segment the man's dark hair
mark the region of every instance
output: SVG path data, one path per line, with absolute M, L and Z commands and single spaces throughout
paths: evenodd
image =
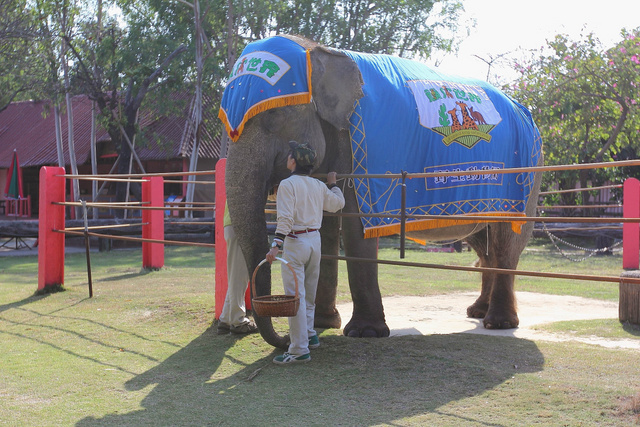
M 300 166 L 296 161 L 296 166 L 293 172 L 295 174 L 310 175 L 314 167 L 314 165 L 308 165 Z
M 315 150 L 306 143 L 299 143 L 295 141 L 290 141 L 289 143 L 290 149 L 289 154 L 296 162 L 296 166 L 294 173 L 309 175 L 313 169 L 317 156 Z

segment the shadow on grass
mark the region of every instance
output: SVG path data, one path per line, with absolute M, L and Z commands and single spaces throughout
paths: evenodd
M 632 323 L 626 322 L 622 324 L 622 326 L 624 331 L 634 336 L 639 337 L 640 337 L 640 325 L 630 324 Z
M 1 305 L 0 306 L 0 313 L 1 313 L 7 310 L 12 309 L 18 308 L 23 306 L 29 304 L 39 301 L 50 295 L 48 294 L 35 294 L 21 300 Z
M 97 281 L 101 282 L 105 282 L 118 281 L 123 280 L 132 279 L 145 276 L 154 272 L 154 270 L 148 269 L 141 269 L 139 272 L 135 272 L 122 274 L 113 276 L 104 277 L 100 277 Z
M 171 342 L 146 338 L 142 335 L 128 331 L 124 329 L 111 326 L 105 323 L 81 317 L 60 315 L 56 313 L 77 305 L 86 300 L 82 300 L 48 313 L 42 313 L 25 308 L 21 308 L 17 305 L 10 307 L 32 316 L 32 318 L 53 319 L 60 319 L 60 323 L 45 324 L 45 322 L 19 321 L 6 318 L 0 318 L 5 324 L 20 327 L 25 327 L 29 329 L 38 329 L 49 333 L 45 336 L 52 337 L 61 334 L 72 336 L 82 341 L 86 346 L 95 345 L 110 351 L 125 351 L 120 345 L 111 344 L 106 341 L 95 338 L 91 332 L 84 333 L 65 325 L 69 323 L 78 322 L 95 326 L 115 332 L 127 334 L 141 341 L 154 341 L 175 347 L 179 346 Z M 44 345 L 64 353 L 71 357 L 88 361 L 119 371 L 134 375 L 132 371 L 116 364 L 104 361 L 97 357 L 84 355 L 81 349 L 76 350 L 54 339 L 37 337 L 26 334 L 3 330 L 2 333 L 38 345 Z M 154 362 L 159 362 L 156 358 L 132 348 L 126 348 L 127 352 Z
M 140 390 L 150 385 L 155 385 L 141 402 L 143 409 L 123 414 L 115 412 L 100 418 L 87 417 L 78 422 L 77 426 L 152 425 L 377 425 L 419 415 L 432 413 L 454 425 L 462 420 L 490 425 L 489 420 L 476 420 L 473 411 L 451 414 L 440 408 L 450 402 L 478 395 L 499 385 L 516 374 L 542 371 L 544 358 L 534 342 L 522 339 L 464 334 L 392 337 L 385 339 L 352 339 L 340 336 L 321 337 L 322 347 L 312 351 L 312 363 L 290 366 L 277 366 L 271 362 L 274 352 L 252 363 L 244 363 L 232 354 L 238 354 L 233 338 L 215 335 L 213 327 L 155 367 L 125 383 L 127 390 Z

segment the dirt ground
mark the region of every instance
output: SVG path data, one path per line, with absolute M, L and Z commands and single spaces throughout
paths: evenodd
M 577 337 L 567 334 L 555 334 L 535 330 L 534 326 L 557 321 L 618 318 L 618 303 L 568 296 L 558 296 L 525 292 L 517 292 L 518 310 L 520 325 L 517 329 L 503 330 L 489 330 L 484 328 L 481 320 L 466 318 L 466 309 L 478 297 L 477 293 L 470 292 L 424 297 L 384 297 L 383 301 L 387 323 L 391 331 L 391 336 L 408 335 L 421 335 L 463 333 L 503 336 L 510 336 L 524 339 L 554 341 L 579 341 L 611 348 L 623 348 L 640 349 L 640 339 L 631 339 L 613 340 L 596 337 Z M 337 305 L 345 324 L 352 312 L 352 303 Z

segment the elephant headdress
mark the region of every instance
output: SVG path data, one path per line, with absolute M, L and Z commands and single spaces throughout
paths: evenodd
M 247 120 L 263 111 L 273 108 L 311 102 L 311 66 L 308 50 L 291 40 L 281 37 L 273 37 L 250 43 L 243 51 L 241 56 L 236 62 L 230 75 L 224 92 L 219 115 L 231 139 L 237 141 Z

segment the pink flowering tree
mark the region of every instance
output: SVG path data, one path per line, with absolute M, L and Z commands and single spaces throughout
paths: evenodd
M 540 51 L 534 55 L 526 65 L 516 65 L 521 75 L 515 83 L 505 89 L 517 100 L 530 108 L 543 138 L 546 164 L 550 165 L 603 162 L 640 157 L 640 28 L 633 31 L 621 31 L 622 40 L 613 47 L 606 50 L 592 33 L 575 42 L 563 35 L 559 35 Z M 544 173 L 543 189 L 553 189 L 556 182 L 563 189 L 574 188 L 578 182 L 582 189 L 589 185 L 599 185 L 608 180 L 620 180 L 622 174 L 640 174 L 634 170 L 618 171 L 611 169 L 590 170 Z M 551 204 L 588 204 L 588 193 L 584 192 L 548 196 Z M 571 209 L 566 215 L 576 215 L 599 214 L 593 210 L 578 213 Z

